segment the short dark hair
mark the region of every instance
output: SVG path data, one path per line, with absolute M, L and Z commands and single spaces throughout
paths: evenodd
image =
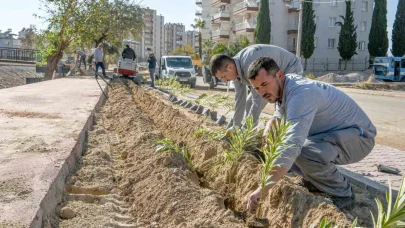
M 220 69 L 226 66 L 224 65 L 232 61 L 233 64 L 233 60 L 230 56 L 223 54 L 217 54 L 213 56 L 210 61 L 210 70 L 212 75 L 216 75 L 215 74 L 218 70 L 222 70 Z
M 277 64 L 272 58 L 268 57 L 260 57 L 252 62 L 250 65 L 248 69 L 248 79 L 255 79 L 261 69 L 265 69 L 268 73 L 269 74 L 275 76 L 276 73 L 280 70 L 278 65 Z
M 127 48 L 129 48 L 129 45 L 126 45 Z

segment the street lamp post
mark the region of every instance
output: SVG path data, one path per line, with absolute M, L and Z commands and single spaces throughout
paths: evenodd
M 301 54 L 301 48 L 302 30 L 302 22 L 303 8 L 302 4 L 303 0 L 299 0 L 299 13 L 298 30 L 297 40 L 296 49 L 296 56 L 300 58 Z

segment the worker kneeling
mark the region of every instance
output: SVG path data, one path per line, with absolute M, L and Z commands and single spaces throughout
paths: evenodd
M 266 100 L 271 103 L 276 103 L 276 110 L 273 117 L 266 125 L 264 138 L 273 125 L 279 123 L 282 117 L 296 126 L 289 133 L 292 137 L 287 142 L 291 147 L 284 151 L 275 162 L 278 166 L 270 172 L 272 182 L 263 189 L 259 188 L 249 195 L 247 205 L 249 211 L 255 213 L 262 190 L 265 195 L 290 169 L 303 177 L 303 185 L 311 191 L 321 191 L 329 194 L 337 207 L 342 209 L 353 204 L 355 199 L 350 183 L 339 171 L 336 166 L 355 163 L 366 157 L 374 147 L 374 139 L 376 135 L 376 128 L 365 113 L 354 100 L 338 89 L 328 84 L 311 80 L 296 74 L 284 74 L 273 59 L 266 57 L 261 57 L 252 62 L 248 70 L 248 78 L 254 89 Z

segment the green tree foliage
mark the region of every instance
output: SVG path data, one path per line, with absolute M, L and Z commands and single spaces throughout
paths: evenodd
M 305 59 L 304 70 L 306 70 L 307 64 L 307 59 L 309 59 L 312 55 L 314 51 L 315 47 L 314 42 L 314 35 L 316 31 L 315 16 L 314 12 L 315 12 L 312 7 L 312 0 L 307 0 L 303 5 L 303 18 L 302 33 L 301 46 L 302 54 Z
M 386 56 L 388 50 L 389 42 L 388 44 L 387 27 L 387 0 L 375 0 L 375 4 L 373 13 L 372 18 L 372 22 L 370 31 L 369 36 L 368 50 L 370 55 L 372 59 L 378 56 Z
M 271 24 L 270 17 L 269 0 L 262 0 L 260 1 L 260 5 L 259 12 L 257 18 L 257 24 L 254 33 L 254 39 L 256 44 L 270 44 L 271 38 Z
M 197 19 L 196 17 L 195 22 L 195 23 L 191 25 L 194 29 L 198 29 L 198 34 L 199 50 L 199 55 L 201 59 L 202 57 L 202 46 L 203 48 L 202 41 L 202 35 L 201 30 L 205 28 L 205 21 L 201 19 Z
M 354 26 L 354 21 L 353 12 L 351 9 L 351 1 L 349 0 L 350 1 L 346 1 L 346 12 L 345 16 L 339 16 L 342 18 L 343 22 L 337 22 L 336 24 L 340 26 L 341 30 L 339 36 L 338 50 L 342 59 L 345 60 L 345 65 L 344 70 L 346 70 L 347 65 L 347 61 L 351 59 L 355 54 L 357 54 L 356 50 L 357 48 L 357 34 L 356 32 L 357 26 Z
M 135 38 L 140 36 L 143 24 L 143 12 L 140 6 L 134 2 L 129 0 L 112 0 L 114 1 L 104 0 L 97 1 L 91 0 L 41 0 L 44 15 L 36 15 L 48 23 L 48 27 L 39 34 L 39 47 L 43 61 L 47 63 L 47 69 L 45 75 L 45 80 L 51 79 L 59 61 L 62 57 L 64 52 L 72 45 L 82 47 L 91 45 L 95 46 L 99 43 L 104 43 L 104 46 L 115 53 L 121 45 L 122 39 L 126 38 L 130 35 Z
M 392 47 L 391 51 L 393 56 L 400 57 L 404 56 L 405 54 L 405 0 L 399 0 L 398 3 L 395 21 L 394 22 L 392 34 Z

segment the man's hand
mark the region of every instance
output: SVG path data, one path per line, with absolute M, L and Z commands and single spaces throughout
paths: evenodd
M 226 136 L 229 137 L 236 131 L 240 128 L 236 126 L 233 126 L 229 128 L 226 130 Z
M 273 136 L 274 138 L 275 132 L 273 132 L 273 126 L 276 124 L 280 125 L 279 124 L 281 123 L 281 119 L 278 118 L 273 116 L 267 123 L 265 128 L 263 134 L 262 140 L 263 146 L 267 146 L 268 140 L 267 142 L 269 131 Z
M 259 203 L 261 195 L 261 189 L 260 187 L 258 188 L 248 196 L 247 209 L 250 213 L 255 214 L 259 205 Z

